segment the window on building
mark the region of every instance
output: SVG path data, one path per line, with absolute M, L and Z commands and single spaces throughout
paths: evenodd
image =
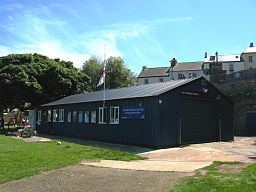
M 210 61 L 215 61 L 215 56 L 210 56 Z
M 85 123 L 89 123 L 89 111 L 85 111 L 84 116 L 84 121 Z
M 110 107 L 110 123 L 115 124 L 119 124 L 119 107 Z
M 249 56 L 249 62 L 253 62 L 253 57 L 251 56 Z
M 83 111 L 79 111 L 78 120 L 78 122 L 83 122 Z
M 41 121 L 42 113 L 42 111 L 40 109 L 38 112 L 38 121 Z
M 229 71 L 230 73 L 234 72 L 234 64 L 229 64 Z
M 51 110 L 48 110 L 48 122 L 51 122 Z
M 60 109 L 59 112 L 59 122 L 64 122 L 64 109 Z
M 203 69 L 209 69 L 209 65 L 210 64 L 207 63 L 203 64 Z
M 193 78 L 197 77 L 197 73 L 192 73 L 192 77 L 195 77 Z
M 179 73 L 178 75 L 178 79 L 183 79 L 183 74 Z
M 105 107 L 100 107 L 99 110 L 99 123 L 106 123 L 107 112 L 107 108 Z
M 159 78 L 159 81 L 160 83 L 163 82 L 163 78 Z
M 148 84 L 149 82 L 149 80 L 148 79 L 144 79 L 144 84 Z
M 72 120 L 72 122 L 77 122 L 77 111 L 73 111 Z
M 71 122 L 72 118 L 71 119 L 72 113 L 70 112 L 68 112 L 67 117 L 67 122 Z
M 58 117 L 57 113 L 57 109 L 54 109 L 53 112 L 53 122 L 57 122 L 57 115 Z
M 96 111 L 92 111 L 91 114 L 91 123 L 96 123 Z

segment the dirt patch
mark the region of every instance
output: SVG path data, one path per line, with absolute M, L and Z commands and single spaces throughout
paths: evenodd
M 245 168 L 251 164 L 249 163 L 240 163 L 238 164 L 226 164 L 220 165 L 217 171 L 217 172 L 221 173 L 230 174 L 237 174 L 241 173 L 241 171 Z
M 51 141 L 51 139 L 42 137 L 35 136 L 26 138 L 22 137 L 18 137 L 12 136 L 12 138 L 14 138 L 18 140 L 21 140 L 27 142 L 46 142 Z

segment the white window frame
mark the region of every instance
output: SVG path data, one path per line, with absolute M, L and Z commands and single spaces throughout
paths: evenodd
M 83 122 L 83 111 L 79 111 L 78 114 L 78 122 L 81 123 Z
M 107 110 L 107 107 L 99 107 L 99 115 L 98 124 L 106 124 L 107 122 L 107 117 L 104 118 L 104 109 Z
M 110 124 L 119 124 L 119 106 L 111 106 L 110 109 Z M 114 115 L 112 118 L 112 110 L 114 110 Z M 115 118 L 116 116 L 116 108 L 117 110 L 117 119 Z
M 59 122 L 64 122 L 64 109 L 59 109 Z
M 90 123 L 90 112 L 89 111 L 85 111 L 84 114 L 84 123 Z
M 53 122 L 57 122 L 58 114 L 57 113 L 57 109 L 54 109 L 53 112 Z
M 95 124 L 97 121 L 97 114 L 96 110 L 92 110 L 94 111 L 91 111 L 91 123 Z
M 38 110 L 38 121 L 42 121 L 42 111 L 40 110 Z
M 51 110 L 48 110 L 47 113 L 47 118 L 48 122 L 51 122 L 51 118 L 52 114 L 51 115 Z
M 67 115 L 67 122 L 72 122 L 72 112 L 70 110 Z

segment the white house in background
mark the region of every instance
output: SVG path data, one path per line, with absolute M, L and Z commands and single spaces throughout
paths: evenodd
M 205 69 L 209 69 L 210 65 L 210 63 L 219 62 L 222 64 L 222 70 L 225 70 L 226 72 L 226 74 L 228 74 L 243 70 L 245 69 L 245 65 L 242 58 L 241 58 L 240 54 L 236 54 L 222 55 L 218 55 L 217 52 L 215 56 L 206 56 L 204 61 L 203 68 Z
M 245 69 L 251 69 L 256 68 L 256 47 L 254 47 L 253 43 L 254 42 L 250 43 L 249 47 L 245 49 L 243 53 L 242 52 L 241 56 L 243 60 L 245 65 Z
M 218 53 L 212 56 L 207 56 L 206 52 L 204 61 L 192 62 L 182 62 L 176 63 L 175 67 L 167 67 L 147 68 L 145 65 L 137 78 L 138 85 L 169 81 L 174 80 L 190 78 L 203 76 L 209 80 L 210 76 L 205 72 L 209 71 L 211 63 L 221 63 L 222 70 L 226 70 L 226 74 L 229 74 L 243 70 L 248 69 L 256 68 L 256 46 L 255 48 L 252 42 L 250 45 L 243 53 L 239 54 L 218 55 Z
M 164 82 L 169 81 L 171 80 L 169 74 L 170 67 L 162 67 L 152 68 L 148 68 L 145 66 L 144 66 L 141 71 L 137 78 L 137 81 L 138 85 L 148 84 L 160 82 Z
M 140 73 L 137 78 L 137 81 L 138 85 L 149 84 L 153 83 L 164 82 L 173 80 L 184 79 L 190 78 L 203 76 L 203 72 L 202 67 L 203 61 L 198 61 L 200 62 L 182 62 L 178 63 L 173 67 L 166 67 L 148 68 L 145 66 L 143 67 L 141 72 Z
M 178 62 L 174 67 L 170 68 L 170 78 L 174 80 L 183 79 L 192 78 L 201 77 L 199 76 L 204 76 L 202 67 L 203 63 L 203 61 L 199 61 L 195 62 Z

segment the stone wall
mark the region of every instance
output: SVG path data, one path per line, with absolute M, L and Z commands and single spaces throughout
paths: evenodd
M 234 102 L 234 123 L 235 135 L 248 135 L 248 134 L 246 126 L 246 112 L 250 112 L 255 111 L 256 113 L 256 69 L 252 69 L 254 70 L 246 70 L 238 72 L 239 74 L 234 73 L 229 75 L 225 75 L 225 79 L 216 83 L 213 84 L 219 89 L 226 95 Z M 256 124 L 255 127 L 256 129 Z

